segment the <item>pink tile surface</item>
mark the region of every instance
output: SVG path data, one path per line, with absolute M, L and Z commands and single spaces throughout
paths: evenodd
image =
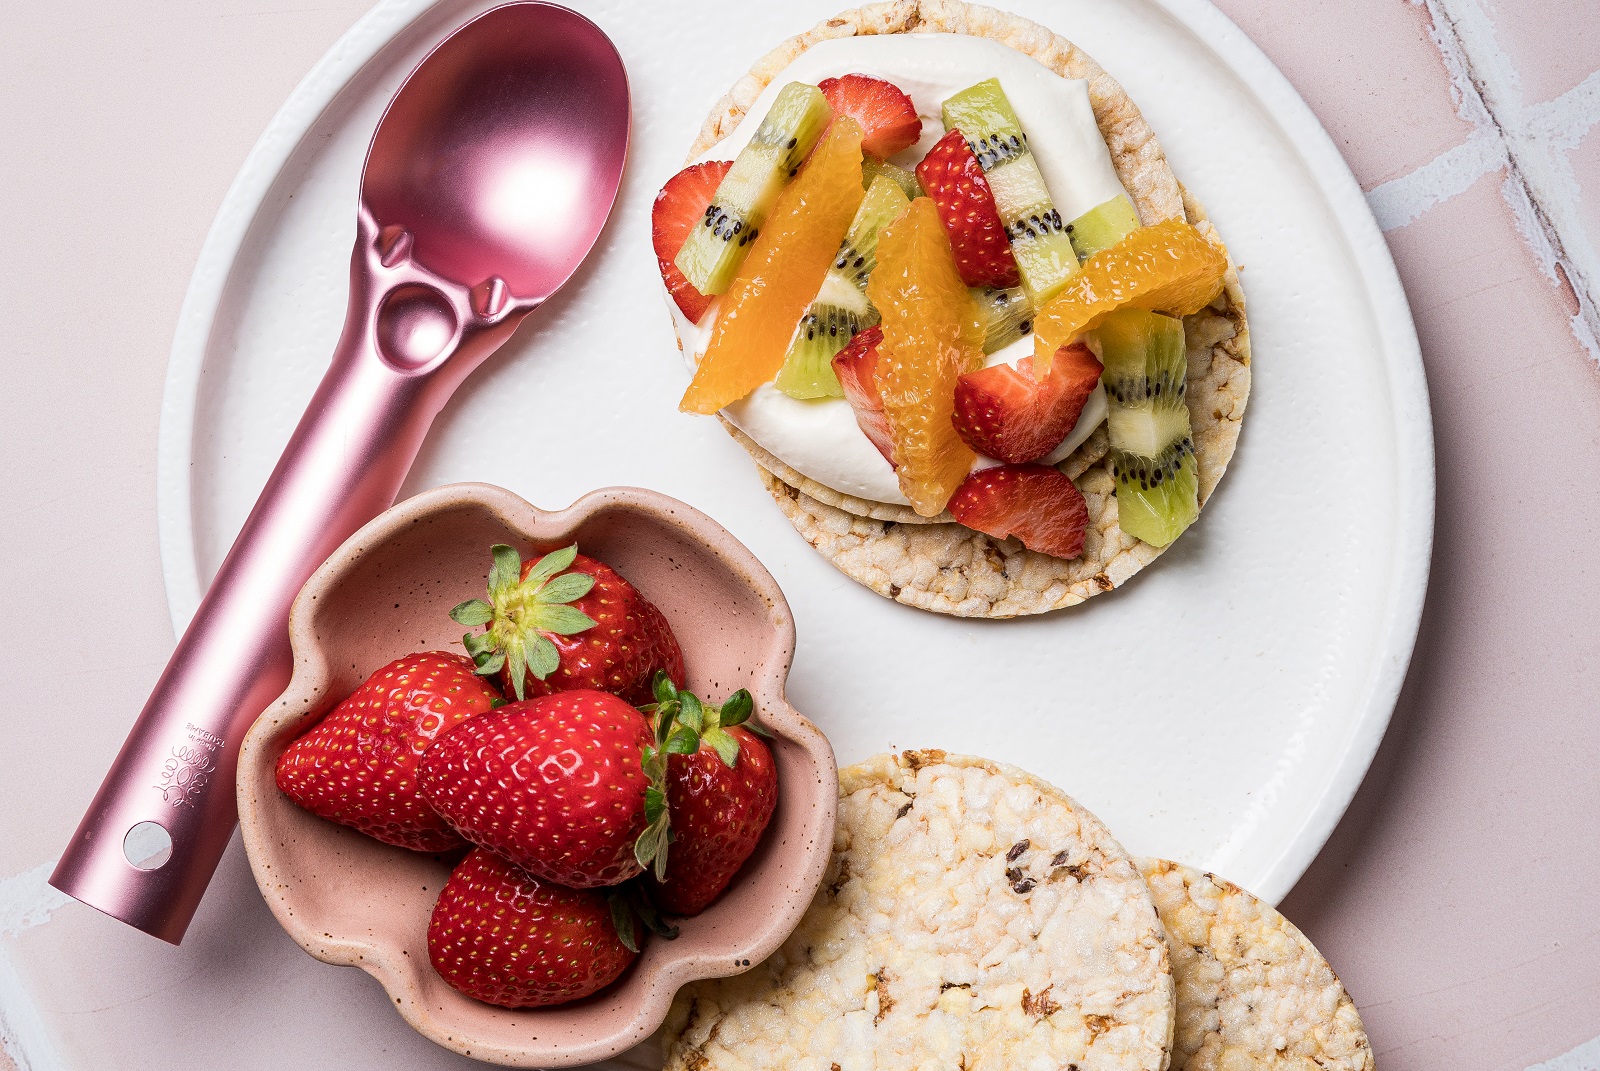
M 1472 128 L 1456 116 L 1445 66 L 1427 34 L 1429 22 L 1426 10 L 1399 0 L 1285 5 L 1281 0 L 1218 0 L 1217 4 L 1286 73 L 1333 138 L 1365 190 L 1399 176 L 1464 141 Z
M 1600 666 L 1588 627 L 1600 598 L 1600 569 L 1589 566 L 1600 531 L 1600 501 L 1586 477 L 1569 493 L 1553 493 L 1539 473 L 1600 471 L 1600 376 L 1570 334 L 1562 291 L 1539 275 L 1510 221 L 1497 172 L 1389 237 L 1416 319 L 1429 381 L 1438 459 L 1437 520 L 1433 568 L 1419 646 L 1384 751 L 1335 837 L 1283 906 L 1326 952 L 1352 992 L 1371 1035 L 1379 1065 L 1394 1071 L 1441 1067 L 1523 1068 L 1600 1033 L 1600 938 L 1592 891 L 1600 886 L 1600 822 L 1600 779 L 1594 776 L 1593 702 Z
M 1600 66 L 1600 33 L 1595 33 L 1600 15 L 1588 0 L 1478 0 L 1493 25 L 1495 38 L 1517 72 L 1525 105 L 1551 100 L 1572 88 Z

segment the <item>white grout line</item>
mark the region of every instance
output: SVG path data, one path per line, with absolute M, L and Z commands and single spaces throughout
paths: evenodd
M 1503 139 L 1475 130 L 1467 141 L 1443 153 L 1407 174 L 1377 186 L 1367 193 L 1368 202 L 1382 230 L 1389 231 L 1409 224 L 1433 207 L 1463 192 L 1484 176 L 1507 166 L 1509 162 Z
M 1551 283 L 1570 292 L 1578 307 L 1568 323 L 1574 335 L 1598 364 L 1600 360 L 1600 258 L 1579 211 L 1581 192 L 1567 154 L 1600 119 L 1600 71 L 1557 99 L 1531 108 L 1524 105 L 1520 78 L 1512 61 L 1500 47 L 1493 23 L 1478 0 L 1409 0 L 1413 5 L 1426 7 L 1431 23 L 1430 33 L 1448 72 L 1459 115 L 1474 127 L 1473 137 L 1499 141 L 1507 177 L 1501 189 L 1522 239 L 1528 244 L 1540 269 Z M 1404 218 L 1404 201 L 1393 218 Z M 1437 160 L 1412 173 L 1426 172 Z
M 50 1034 L 31 997 L 4 950 L 0 948 L 0 1047 L 20 1071 L 56 1071 L 64 1066 L 50 1040 Z M 52 914 L 72 899 L 48 885 L 48 878 L 55 865 L 53 861 L 0 881 L 0 937 L 12 936 L 48 922 Z
M 1600 1067 L 1600 1037 L 1597 1037 L 1547 1061 L 1528 1067 L 1525 1071 L 1597 1071 Z
M 71 901 L 70 897 L 48 885 L 48 878 L 55 864 L 51 862 L 0 881 L 0 936 L 8 936 L 47 922 L 54 911 Z

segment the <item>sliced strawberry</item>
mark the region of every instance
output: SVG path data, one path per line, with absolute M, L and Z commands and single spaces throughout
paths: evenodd
M 881 328 L 874 326 L 856 334 L 849 344 L 832 359 L 832 366 L 861 430 L 889 463 L 894 466 L 892 454 L 893 443 L 876 378 L 879 346 L 883 337 Z
M 1085 403 L 1101 379 L 1102 365 L 1082 342 L 1059 349 L 1043 382 L 1035 379 L 1033 357 L 1023 357 L 1014 368 L 1004 363 L 961 375 L 957 382 L 952 422 L 961 438 L 977 452 L 1004 462 L 1023 463 L 1043 457 L 1059 446 L 1076 424 Z
M 892 83 L 864 75 L 851 73 L 841 77 L 825 79 L 817 85 L 836 115 L 845 114 L 855 118 L 863 129 L 862 151 L 882 160 L 909 147 L 918 140 L 921 130 L 921 121 L 910 98 Z
M 662 278 L 674 302 L 691 321 L 698 322 L 704 315 L 712 300 L 694 288 L 674 263 L 674 259 L 694 226 L 700 222 L 720 182 L 732 165 L 730 161 L 711 161 L 689 166 L 673 176 L 658 193 L 652 208 L 652 240 Z
M 933 199 L 950 240 L 960 276 L 967 285 L 1006 288 L 1020 284 L 1019 271 L 991 189 L 976 158 L 961 131 L 952 128 L 927 154 L 915 170 L 924 190 Z
M 1074 558 L 1081 555 L 1088 518 L 1085 500 L 1071 479 L 1055 468 L 1038 464 L 1002 465 L 973 472 L 950 499 L 947 509 L 960 524 L 996 538 L 1015 536 L 1028 549 L 1060 558 Z

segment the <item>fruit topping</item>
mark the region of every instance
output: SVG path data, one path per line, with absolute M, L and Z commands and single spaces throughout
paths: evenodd
M 722 302 L 707 349 L 679 406 L 683 411 L 712 414 L 773 379 L 782 366 L 798 321 L 818 293 L 863 197 L 859 124 L 843 115 L 830 128 L 796 178 L 783 191 Z
M 1056 209 L 1018 119 L 997 79 L 988 79 L 945 100 L 942 111 L 945 129 L 962 131 L 988 183 L 1020 271 L 1021 281 L 1036 308 L 1056 294 L 1078 269 L 1078 260 L 1060 214 Z
M 422 795 L 466 840 L 492 850 L 538 877 L 577 889 L 616 884 L 639 874 L 650 859 L 636 858 L 636 843 L 665 844 L 666 818 L 661 802 L 662 784 L 653 783 L 643 767 L 647 749 L 655 747 L 651 727 L 637 709 L 612 694 L 580 689 L 513 703 L 466 722 L 433 744 L 424 755 L 421 770 Z
M 719 183 L 732 165 L 726 161 L 711 161 L 689 166 L 673 176 L 658 193 L 652 208 L 652 241 L 662 279 L 673 301 L 687 318 L 696 323 L 704 316 L 713 299 L 694 288 L 673 261 L 692 230 L 702 220 Z
M 901 188 L 888 178 L 879 178 L 868 188 L 817 297 L 800 320 L 784 364 L 775 381 L 776 388 L 799 399 L 843 396 L 830 361 L 864 327 L 876 324 L 880 317 L 865 295 L 865 287 L 875 265 L 879 230 L 895 220 L 910 203 Z
M 673 841 L 664 876 L 648 875 L 656 903 L 666 912 L 685 916 L 698 914 L 719 897 L 757 845 L 775 809 L 778 788 L 776 767 L 769 747 L 752 730 L 753 701 L 747 690 L 738 690 L 718 708 L 660 678 L 654 710 L 659 741 L 664 726 L 671 725 L 664 747 L 668 754 L 667 793 Z
M 592 890 L 567 888 L 538 879 L 481 847 L 468 854 L 449 877 L 431 914 L 427 937 L 430 963 L 448 985 L 469 997 L 506 1008 L 547 1006 L 586 997 L 614 981 L 637 957 L 637 931 L 631 935 L 632 951 L 618 933 L 606 895 Z M 630 916 L 624 925 L 636 928 Z
M 471 599 L 450 610 L 453 620 L 468 627 L 487 625 L 486 632 L 464 634 L 463 643 L 481 675 L 500 674 L 506 693 L 519 699 L 573 689 L 596 689 L 612 692 L 631 702 L 647 702 L 656 673 L 665 670 L 674 681 L 684 681 L 683 655 L 669 624 L 659 610 L 608 565 L 577 553 L 575 545 L 524 562 L 513 548 L 503 544 L 492 547 L 493 566 L 488 579 L 488 601 Z
M 1033 357 L 1023 357 L 1016 367 L 1001 363 L 961 375 L 956 384 L 953 423 L 962 440 L 977 452 L 1007 463 L 1024 463 L 1044 457 L 1059 446 L 1076 425 L 1084 405 L 1101 379 L 1101 364 L 1084 344 L 1078 343 L 1059 351 L 1043 379 L 1036 378 Z
M 948 510 L 959 523 L 996 538 L 1016 537 L 1027 549 L 1068 560 L 1081 555 L 1088 518 L 1086 502 L 1071 479 L 1055 468 L 1037 464 L 1002 465 L 973 472 L 949 501 Z
M 893 443 L 876 377 L 880 346 L 883 336 L 881 328 L 875 326 L 858 333 L 848 346 L 833 358 L 832 366 L 846 399 L 851 406 L 860 429 L 893 467 Z
M 861 74 L 847 74 L 841 77 L 824 79 L 818 87 L 835 114 L 849 115 L 859 123 L 863 132 L 862 151 L 882 161 L 914 144 L 920 136 L 921 121 L 910 98 L 892 83 Z
M 923 191 L 915 174 L 911 171 L 893 164 L 888 163 L 867 155 L 863 160 L 863 177 L 864 185 L 869 188 L 875 178 L 881 175 L 889 178 L 897 184 L 905 194 L 908 200 L 922 195 Z
M 1068 224 L 1067 231 L 1080 260 L 1115 245 L 1141 225 L 1135 207 L 1127 197 L 1121 194 L 1087 211 Z
M 924 197 L 914 200 L 901 218 L 880 234 L 877 268 L 868 284 L 868 294 L 883 318 L 876 377 L 893 445 L 892 457 L 902 492 L 920 516 L 937 516 L 970 469 L 975 457 L 951 424 L 956 378 L 982 365 L 983 320 L 977 305 L 957 273 L 948 238 L 932 199 Z
M 434 740 L 467 719 L 491 710 L 502 698 L 490 684 L 475 674 L 472 662 L 458 654 L 433 652 L 404 656 L 378 670 L 281 754 L 274 773 L 279 789 L 300 807 L 329 820 L 350 826 L 385 843 L 430 853 L 461 847 L 463 841 L 428 804 L 417 789 L 417 770 L 422 754 Z
M 705 296 L 724 293 L 747 256 L 777 198 L 818 139 L 833 113 L 818 88 L 798 82 L 784 86 L 748 144 L 740 151 L 690 235 L 676 254 L 675 263 L 691 285 Z
M 1017 286 L 1008 288 L 973 288 L 972 295 L 979 305 L 985 321 L 984 354 L 993 354 L 1032 332 L 1034 310 L 1023 288 Z
M 1186 398 L 1187 365 L 1184 329 L 1181 320 L 1136 309 L 1122 309 L 1106 316 L 1092 336 L 1105 364 L 1104 380 L 1108 404 L 1108 429 L 1115 475 L 1119 525 L 1124 532 L 1155 546 L 1166 546 L 1198 517 L 1198 470 Z
M 916 169 L 917 178 L 937 206 L 940 219 L 947 230 L 961 279 L 970 287 L 1008 288 L 1019 285 L 1018 267 L 993 195 L 974 154 L 959 130 L 952 130 L 932 147 Z
M 1042 366 L 1047 366 L 1055 351 L 1093 327 L 1107 314 L 1122 307 L 1164 312 L 1178 317 L 1189 315 L 1208 305 L 1221 292 L 1227 267 L 1226 253 L 1187 222 L 1171 220 L 1136 229 L 1119 243 L 1089 258 L 1082 270 L 1054 300 L 1039 309 L 1035 319 L 1035 357 Z

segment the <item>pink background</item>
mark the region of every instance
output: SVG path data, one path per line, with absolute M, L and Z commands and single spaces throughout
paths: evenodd
M 1600 1069 L 1600 732 L 1596 709 L 1600 435 L 1600 71 L 1600 16 L 1591 0 L 1220 0 L 1220 5 L 1281 67 L 1335 137 L 1383 224 L 1413 306 L 1431 391 L 1438 456 L 1438 522 L 1431 587 L 1415 659 L 1389 734 L 1348 816 L 1283 908 L 1326 952 L 1354 995 L 1384 1068 Z M 71 0 L 58 5 L 10 5 L 0 39 L 0 361 L 0 588 L 7 600 L 0 646 L 0 1068 L 101 1067 L 120 1038 L 120 1066 L 161 1066 L 164 1048 L 192 1051 L 216 1043 L 217 1066 L 468 1066 L 406 1031 L 372 983 L 306 959 L 265 912 L 235 845 L 186 944 L 170 950 L 46 891 L 43 880 L 173 645 L 159 568 L 154 511 L 155 438 L 166 356 L 182 295 L 210 219 L 252 142 L 302 74 L 367 7 L 363 0 L 285 6 L 260 0 L 168 0 L 147 6 Z M 335 1017 L 343 1030 L 298 1028 Z

